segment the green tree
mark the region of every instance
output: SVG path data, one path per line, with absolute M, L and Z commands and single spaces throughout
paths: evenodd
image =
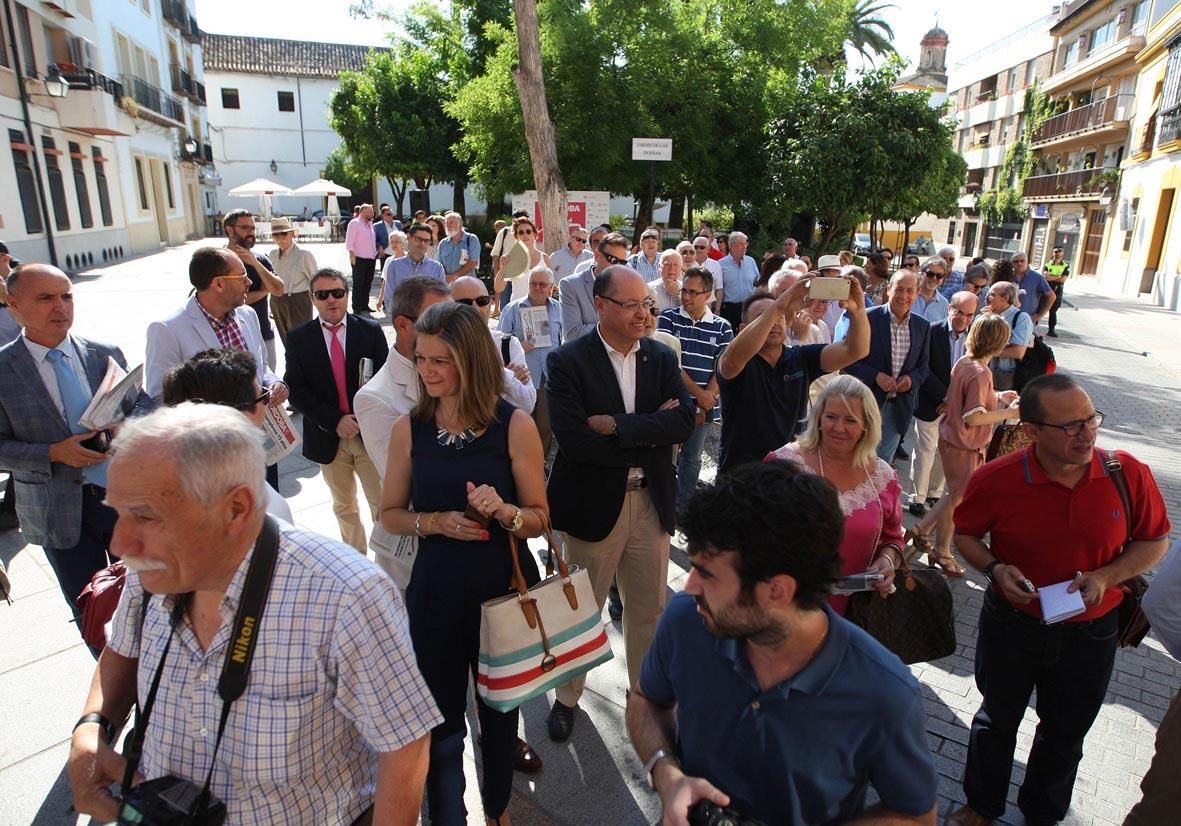
M 892 43 L 894 35 L 891 26 L 881 17 L 881 13 L 888 9 L 895 8 L 894 4 L 877 2 L 877 0 L 857 0 L 856 4 L 849 12 L 849 33 L 846 42 L 872 65 L 876 57 L 892 55 L 896 53 Z

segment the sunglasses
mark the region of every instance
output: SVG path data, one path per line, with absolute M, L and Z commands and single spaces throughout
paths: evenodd
M 694 249 L 699 250 L 707 250 L 708 248 L 707 246 L 703 245 L 696 245 L 695 244 Z
M 517 231 L 516 235 L 519 237 L 523 235 L 532 235 L 534 234 L 533 230 L 529 229 L 522 229 Z
M 225 402 L 213 402 L 200 397 L 194 397 L 188 400 L 190 402 L 194 404 L 216 404 L 230 407 L 241 412 L 250 412 L 260 403 L 265 403 L 269 402 L 271 389 L 267 388 L 262 391 L 261 395 L 252 401 L 244 403 L 232 404 Z
M 588 243 L 588 238 L 583 238 L 575 237 L 571 239 L 573 242 L 578 243 L 584 244 Z
M 492 300 L 491 296 L 487 295 L 484 295 L 473 298 L 461 298 L 455 299 L 457 303 L 464 304 L 468 306 L 478 305 L 480 307 L 488 306 Z
M 342 299 L 347 295 L 348 291 L 343 288 L 332 288 L 334 289 L 318 290 L 314 291 L 313 295 L 316 300 L 323 301 L 329 298 Z
M 942 280 L 945 278 L 945 274 L 941 272 L 933 271 L 929 270 L 925 270 L 923 273 L 926 277 L 933 278 L 937 280 Z

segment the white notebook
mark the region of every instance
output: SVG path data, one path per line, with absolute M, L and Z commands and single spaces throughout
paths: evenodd
M 1038 588 L 1038 593 L 1044 621 L 1048 624 L 1056 623 L 1085 612 L 1086 608 L 1081 591 L 1067 592 L 1072 580 L 1070 580 Z

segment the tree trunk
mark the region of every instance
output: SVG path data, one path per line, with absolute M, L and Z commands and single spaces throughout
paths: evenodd
M 465 195 L 466 179 L 459 175 L 453 182 L 453 203 L 452 207 L 453 211 L 466 216 L 466 200 Z
M 504 216 L 508 215 L 508 209 L 505 203 L 503 194 L 498 194 L 495 196 L 490 196 L 486 201 L 486 219 L 490 222 L 500 216 Z
M 686 196 L 683 194 L 679 194 L 671 200 L 668 224 L 668 229 L 680 229 L 684 230 L 686 228 L 685 219 L 685 208 Z
M 393 194 L 396 205 L 395 218 L 400 221 L 404 216 L 403 209 L 404 201 L 407 185 L 406 179 L 402 179 L 400 185 L 394 177 L 387 177 L 386 180 Z
M 549 253 L 555 251 L 567 243 L 566 186 L 557 158 L 554 128 L 549 112 L 542 69 L 536 0 L 513 0 L 518 42 L 518 63 L 513 69 L 513 77 L 519 94 L 536 190 L 541 207 L 544 231 L 542 248 Z
M 904 223 L 904 233 L 901 250 L 899 252 L 900 257 L 905 258 L 906 253 L 909 243 L 910 229 L 914 222 L 913 220 L 907 219 Z
M 694 205 L 692 192 L 686 197 L 686 216 L 685 229 L 687 233 L 695 233 L 696 227 L 694 221 Z M 693 241 L 694 235 L 687 234 L 686 238 Z

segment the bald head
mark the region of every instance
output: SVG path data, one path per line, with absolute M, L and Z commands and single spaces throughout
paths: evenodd
M 451 282 L 451 294 L 454 301 L 468 304 L 478 310 L 486 321 L 491 315 L 491 302 L 486 300 L 482 307 L 478 299 L 485 298 L 490 294 L 481 279 L 471 276 L 462 276 Z
M 29 263 L 18 268 L 8 277 L 8 302 L 11 309 L 23 323 L 25 336 L 31 341 L 49 348 L 55 347 L 64 340 L 72 325 L 74 312 L 72 289 L 72 283 L 63 271 L 49 264 Z
M 43 284 L 40 278 L 57 279 L 64 280 L 67 284 L 71 283 L 67 275 L 61 270 L 53 265 L 42 263 L 26 263 L 11 272 L 7 280 L 7 287 L 10 294 L 19 294 L 21 283 L 30 284 Z

